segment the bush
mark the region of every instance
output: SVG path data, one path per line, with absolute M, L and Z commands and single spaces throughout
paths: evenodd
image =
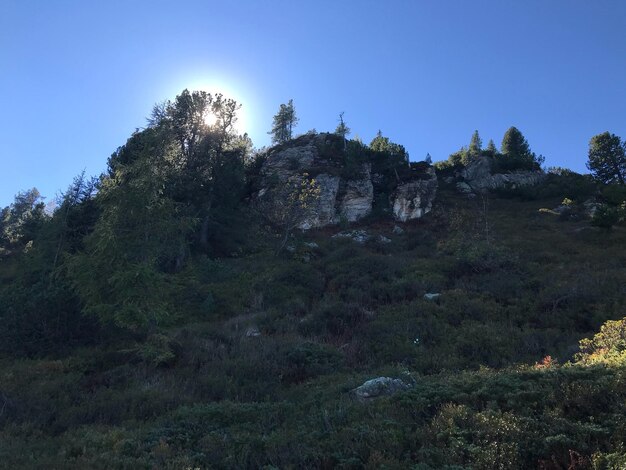
M 626 318 L 615 321 L 608 321 L 602 325 L 600 332 L 594 335 L 592 339 L 584 339 L 580 341 L 580 351 L 576 356 L 577 362 L 588 365 L 591 364 L 602 364 L 618 366 L 622 366 L 626 365 Z
M 617 208 L 604 205 L 598 208 L 594 214 L 591 221 L 592 225 L 608 230 L 612 228 L 619 220 L 619 213 Z

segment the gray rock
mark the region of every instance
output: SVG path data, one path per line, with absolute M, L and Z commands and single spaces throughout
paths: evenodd
M 464 182 L 457 182 L 456 187 L 457 191 L 467 197 L 475 197 L 475 193 L 470 185 Z
M 261 334 L 260 330 L 256 327 L 252 326 L 254 327 L 249 327 L 246 331 L 245 336 L 248 337 L 257 337 L 261 336 Z
M 344 194 L 340 201 L 339 210 L 339 218 L 350 222 L 354 222 L 370 214 L 371 213 L 374 193 L 373 185 L 371 179 L 371 172 L 369 164 L 365 164 L 362 169 L 363 179 L 346 181 Z
M 392 196 L 392 208 L 395 219 L 404 222 L 408 220 L 421 218 L 425 214 L 431 211 L 438 184 L 436 175 L 432 167 L 427 170 L 427 178 L 421 179 L 417 179 L 398 185 Z
M 349 238 L 358 243 L 364 243 L 371 239 L 370 234 L 364 230 L 353 230 L 351 231 L 344 231 L 336 234 L 331 237 L 334 238 Z
M 314 249 L 318 249 L 319 247 L 319 245 L 317 243 L 313 242 L 305 242 L 304 244 L 307 248 Z
M 464 180 L 456 184 L 457 190 L 463 194 L 477 193 L 484 190 L 490 190 L 508 187 L 513 188 L 524 186 L 532 186 L 541 182 L 546 176 L 544 172 L 540 170 L 536 171 L 516 171 L 508 173 L 492 173 L 493 169 L 493 159 L 487 156 L 482 156 L 469 163 L 458 175 Z
M 333 134 L 306 134 L 286 143 L 270 149 L 260 169 L 260 188 L 254 197 L 255 205 L 271 214 L 272 201 L 271 194 L 288 182 L 292 184 L 300 182 L 306 176 L 315 179 L 320 191 L 319 197 L 304 213 L 298 225 L 303 230 L 335 224 L 342 222 L 356 222 L 371 213 L 376 191 L 388 191 L 388 187 L 382 174 L 371 174 L 371 164 L 366 163 L 350 174 L 342 170 L 343 155 L 327 151 L 334 148 L 336 153 L 337 136 Z M 404 221 L 421 217 L 431 209 L 437 186 L 437 180 L 433 166 L 423 163 L 412 163 L 406 168 L 399 168 L 394 182 L 397 186 L 392 195 L 389 206 L 380 208 L 382 212 L 392 212 L 397 220 Z
M 404 233 L 404 229 L 403 229 L 397 225 L 395 225 L 392 231 L 396 235 L 400 235 Z
M 441 294 L 439 293 L 427 293 L 425 294 L 424 295 L 424 299 L 427 300 L 432 301 L 437 300 L 440 298 Z
M 327 174 L 318 174 L 315 178 L 320 190 L 320 195 L 314 206 L 310 212 L 300 224 L 300 228 L 304 230 L 317 227 L 321 227 L 336 223 L 336 211 L 335 207 L 337 196 L 339 190 L 340 180 L 339 176 L 334 176 Z
M 355 397 L 359 400 L 363 402 L 379 397 L 386 396 L 390 396 L 402 391 L 408 390 L 411 386 L 402 381 L 403 380 L 387 377 L 378 377 L 365 382 L 360 386 L 353 390 Z
M 554 212 L 560 215 L 561 214 L 563 214 L 569 211 L 571 211 L 572 208 L 570 206 L 566 205 L 559 205 L 553 209 Z
M 590 199 L 582 203 L 583 204 L 584 212 L 588 217 L 593 218 L 596 213 L 598 210 L 602 205 L 602 204 L 592 199 Z
M 379 235 L 377 238 L 378 243 L 387 244 L 392 242 L 392 240 L 382 235 Z

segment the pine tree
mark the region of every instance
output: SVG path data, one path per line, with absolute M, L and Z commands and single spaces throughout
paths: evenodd
M 626 184 L 626 143 L 622 143 L 620 137 L 614 134 L 607 132 L 595 136 L 590 140 L 587 167 L 595 178 L 604 183 L 618 183 L 622 185 Z
M 531 156 L 532 154 L 528 143 L 520 131 L 515 127 L 510 127 L 506 132 L 503 138 L 501 146 L 501 153 L 511 159 L 517 160 L 521 160 Z
M 485 151 L 492 156 L 495 156 L 497 153 L 497 149 L 493 140 L 494 139 L 490 139 L 486 148 Z
M 269 133 L 272 137 L 272 143 L 277 144 L 285 143 L 293 137 L 293 128 L 295 127 L 299 120 L 296 114 L 292 99 L 291 98 L 287 104 L 281 104 L 278 113 L 274 116 L 273 121 L 272 129 Z
M 482 141 L 477 130 L 475 130 L 471 138 L 468 150 L 468 156 L 470 160 L 478 158 L 481 154 L 482 146 Z
M 527 141 L 520 131 L 514 127 L 510 127 L 506 132 L 503 138 L 501 146 L 501 152 L 500 165 L 503 170 L 534 170 L 538 168 L 543 161 L 543 157 L 537 157 L 531 150 Z

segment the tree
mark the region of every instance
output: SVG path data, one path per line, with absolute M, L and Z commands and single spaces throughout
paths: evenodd
M 492 156 L 495 156 L 497 153 L 497 149 L 494 143 L 493 139 L 490 139 L 487 146 L 485 150 L 485 152 Z
M 375 138 L 371 141 L 369 146 L 371 150 L 380 153 L 385 153 L 394 160 L 398 159 L 408 164 L 409 156 L 403 145 L 391 142 L 388 137 L 384 137 L 381 130 L 379 130 Z
M 482 147 L 482 141 L 477 130 L 476 129 L 472 135 L 468 150 L 467 156 L 470 161 L 477 158 L 481 155 Z
M 501 153 L 510 159 L 521 160 L 532 156 L 532 154 L 528 142 L 522 134 L 517 128 L 512 126 L 505 132 L 501 146 Z
M 74 287 L 84 304 L 84 311 L 97 317 L 104 323 L 112 322 L 119 326 L 136 330 L 150 329 L 170 320 L 176 310 L 169 302 L 171 272 L 180 266 L 181 255 L 185 255 L 189 241 L 189 233 L 193 230 L 196 220 L 190 216 L 187 203 L 175 201 L 163 191 L 168 186 L 169 168 L 159 165 L 160 157 L 154 154 L 151 158 L 138 158 L 132 164 L 119 167 L 113 178 L 104 178 L 98 196 L 98 202 L 103 210 L 92 232 L 84 239 L 84 249 L 68 257 L 68 271 Z
M 305 173 L 300 176 L 293 176 L 286 181 L 278 182 L 274 185 L 260 197 L 260 206 L 261 212 L 266 219 L 282 233 L 281 241 L 276 250 L 276 254 L 280 253 L 286 245 L 293 230 L 301 226 L 311 214 L 311 210 L 320 198 L 320 186 L 315 179 Z
M 0 213 L 0 248 L 9 252 L 13 249 L 23 248 L 30 242 L 34 240 L 46 217 L 45 210 L 45 205 L 42 197 L 36 187 L 26 191 L 20 192 L 15 196 L 14 201 L 9 207 L 3 209 Z
M 589 149 L 587 167 L 595 178 L 605 184 L 616 183 L 622 185 L 626 185 L 626 143 L 622 143 L 620 137 L 607 131 L 591 138 L 589 145 Z
M 292 99 L 291 98 L 287 104 L 281 104 L 278 113 L 274 116 L 273 121 L 272 129 L 269 133 L 272 137 L 272 143 L 277 144 L 281 144 L 286 142 L 292 138 L 293 132 L 293 128 L 295 127 L 299 120 L 296 114 Z
M 544 159 L 542 156 L 537 157 L 531 150 L 527 141 L 520 131 L 515 127 L 512 126 L 506 131 L 501 144 L 501 154 L 499 160 L 500 169 L 505 170 L 534 170 L 539 169 Z
M 339 113 L 339 123 L 337 126 L 334 133 L 343 138 L 344 142 L 344 151 L 346 148 L 346 137 L 350 134 L 351 130 L 350 129 L 345 123 L 344 118 L 343 120 L 344 112 Z

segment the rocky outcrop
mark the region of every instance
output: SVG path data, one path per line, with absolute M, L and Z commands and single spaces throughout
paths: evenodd
M 269 150 L 260 169 L 260 186 L 254 198 L 258 201 L 270 201 L 272 196 L 278 194 L 277 188 L 284 187 L 308 179 L 314 179 L 318 193 L 302 215 L 298 226 L 303 230 L 346 222 L 355 222 L 370 214 L 378 191 L 384 192 L 385 200 L 389 197 L 389 207 L 382 210 L 392 214 L 397 220 L 402 222 L 421 217 L 431 210 L 437 187 L 437 180 L 433 169 L 429 164 L 423 163 L 403 167 L 396 171 L 389 193 L 389 183 L 382 174 L 372 174 L 372 161 L 363 156 L 357 164 L 352 160 L 349 170 L 342 139 L 334 134 L 307 134 L 292 141 Z
M 395 219 L 404 222 L 408 220 L 420 218 L 431 210 L 436 193 L 437 187 L 437 180 L 434 169 L 435 168 L 429 167 L 426 172 L 430 178 L 418 179 L 398 185 L 392 197 L 392 208 Z
M 456 188 L 459 192 L 470 196 L 478 192 L 502 188 L 515 188 L 523 186 L 532 186 L 541 182 L 546 176 L 544 172 L 540 170 L 534 171 L 515 171 L 507 173 L 493 173 L 493 162 L 492 158 L 486 156 L 482 156 L 468 164 L 459 174 L 461 181 L 457 182 Z

